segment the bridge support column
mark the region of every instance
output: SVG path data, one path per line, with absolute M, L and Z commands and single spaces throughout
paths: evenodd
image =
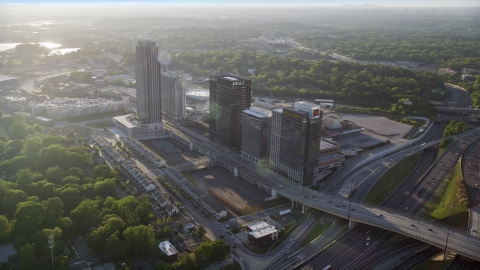
M 290 208 L 294 209 L 294 201 L 292 201 L 292 207 Z
M 233 172 L 235 177 L 238 177 L 238 168 L 234 167 L 234 172 Z
M 302 214 L 306 213 L 305 212 L 305 206 L 306 205 L 302 204 Z
M 193 150 L 193 144 L 190 140 L 189 145 L 189 149 L 192 150 Z
M 171 139 L 172 137 L 173 139 L 173 131 L 171 129 L 169 133 Z

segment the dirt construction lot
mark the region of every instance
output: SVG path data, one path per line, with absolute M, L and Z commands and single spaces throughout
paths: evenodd
M 199 157 L 200 155 L 195 151 L 190 150 L 185 146 L 171 138 L 167 138 L 165 139 L 154 140 L 143 142 L 148 144 L 150 147 L 154 148 L 158 151 L 162 152 L 163 156 L 168 159 L 172 162 L 176 164 L 182 163 Z
M 190 173 L 198 182 L 198 186 L 200 190 L 214 198 L 231 212 L 238 214 L 240 210 L 246 207 L 262 204 L 269 195 L 255 186 L 253 186 L 241 179 L 236 177 L 231 173 L 220 167 L 214 167 L 191 172 Z

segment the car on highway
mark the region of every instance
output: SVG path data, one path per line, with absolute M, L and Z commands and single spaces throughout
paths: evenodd
M 369 242 L 367 242 L 366 241 L 365 246 L 368 246 L 369 244 Z
M 369 241 L 370 239 L 370 237 L 369 237 L 365 240 Z

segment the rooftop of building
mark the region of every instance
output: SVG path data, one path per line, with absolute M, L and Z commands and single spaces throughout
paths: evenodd
M 270 225 L 264 221 L 257 221 L 259 222 L 252 223 L 248 225 L 247 224 L 247 228 L 253 231 L 256 230 L 271 226 L 272 225 Z
M 168 256 L 174 255 L 179 253 L 179 251 L 168 241 L 163 241 L 165 242 L 160 242 L 159 246 L 159 250 L 160 249 Z
M 250 107 L 250 108 L 243 111 L 244 113 L 260 118 L 271 117 L 272 115 L 272 111 L 270 110 L 259 107 Z
M 255 238 L 260 238 L 267 235 L 271 235 L 273 233 L 277 232 L 277 231 L 274 226 L 266 224 L 268 225 L 268 226 L 249 232 L 249 235 L 253 236 Z
M 123 125 L 128 128 L 133 128 L 141 124 L 139 121 L 135 121 L 133 115 L 121 115 L 123 116 L 119 116 L 113 117 L 113 119 L 119 122 Z
M 322 150 L 335 147 L 338 146 L 338 145 L 332 142 L 327 141 L 323 139 L 321 139 L 320 142 L 320 149 Z
M 344 156 L 345 155 L 338 153 L 333 154 L 324 156 L 318 158 L 318 162 L 321 163 L 319 162 L 324 162 L 330 160 L 340 158 Z

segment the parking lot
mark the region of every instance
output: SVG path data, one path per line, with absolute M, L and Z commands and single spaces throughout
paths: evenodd
M 239 178 L 235 177 L 234 175 L 220 167 L 213 167 L 191 172 L 190 173 L 198 182 L 198 188 L 206 194 L 208 194 L 225 206 L 229 211 L 238 214 L 240 210 L 246 207 L 262 204 L 269 195 Z
M 195 151 L 191 150 L 187 147 L 183 145 L 171 138 L 167 138 L 165 139 L 160 139 L 148 141 L 149 146 L 154 147 L 156 150 L 161 152 L 163 156 L 171 161 L 176 164 L 182 163 L 199 157 L 201 156 Z

